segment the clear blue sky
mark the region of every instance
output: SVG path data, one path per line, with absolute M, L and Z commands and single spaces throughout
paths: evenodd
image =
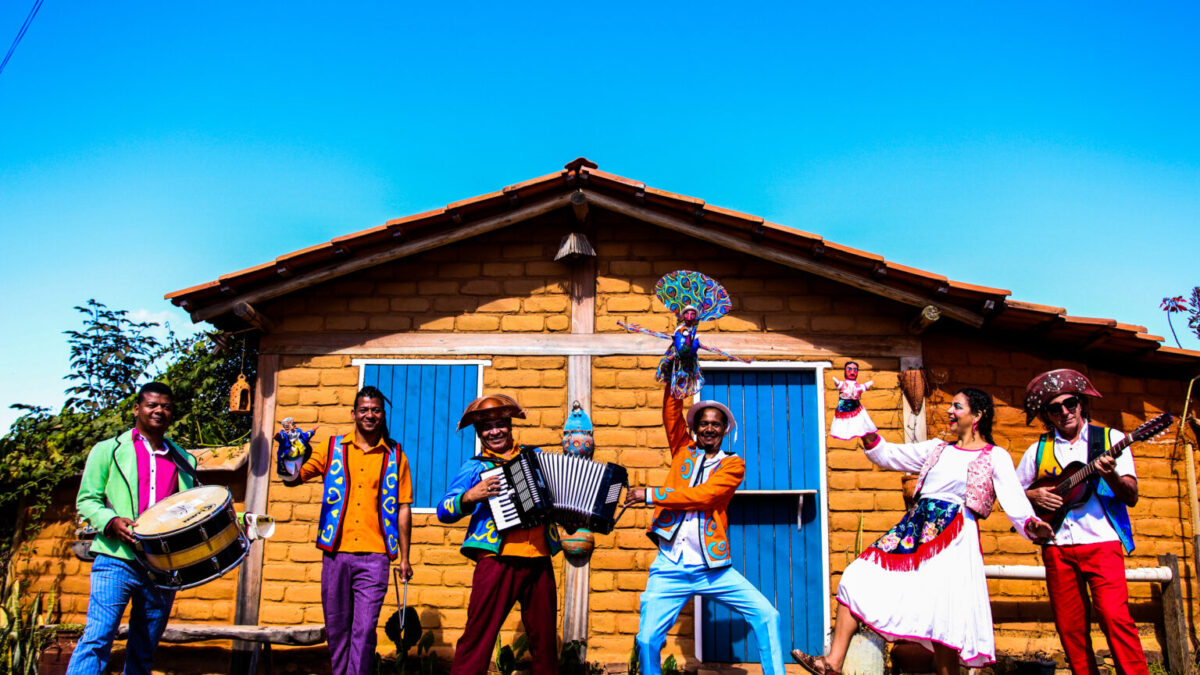
M 884 4 L 843 9 L 835 4 L 625 3 L 418 3 L 148 3 L 47 1 L 0 79 L 0 221 L 5 249 L 0 337 L 0 402 L 61 403 L 68 354 L 62 332 L 79 325 L 72 306 L 92 298 L 154 318 L 172 315 L 162 295 L 330 238 L 555 170 L 582 154 L 609 171 L 764 217 L 959 280 L 1011 289 L 1017 299 L 1064 306 L 1073 314 L 1117 318 L 1170 337 L 1159 301 L 1200 284 L 1200 15 L 1196 4 L 1012 3 Z M 0 49 L 6 49 L 33 2 L 0 4 Z

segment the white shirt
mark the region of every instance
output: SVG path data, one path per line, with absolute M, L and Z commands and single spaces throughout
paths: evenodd
M 981 451 L 991 452 L 992 480 L 994 492 L 1006 516 L 1020 535 L 1028 539 L 1025 529 L 1026 522 L 1035 514 L 1014 472 L 1012 458 L 1005 449 L 995 446 L 989 449 L 965 450 L 949 444 L 942 452 L 937 462 L 927 473 L 921 489 L 921 497 L 946 501 L 960 505 L 964 504 L 967 492 L 967 475 L 970 464 L 979 457 Z M 916 473 L 921 472 L 927 458 L 942 442 L 936 439 L 910 444 L 897 444 L 888 442 L 879 437 L 879 442 L 864 453 L 871 462 L 886 469 Z
M 700 511 L 687 511 L 682 522 L 671 540 L 659 539 L 659 551 L 673 562 L 688 565 L 706 565 L 702 550 L 702 538 L 700 530 Z M 693 475 L 688 487 L 694 487 L 706 481 L 718 465 L 727 455 L 724 451 L 719 451 L 711 457 L 701 454 L 700 467 Z
M 1075 545 L 1119 541 L 1119 537 L 1109 522 L 1094 489 L 1086 503 L 1069 511 L 1050 545 Z M 1055 429 L 1054 434 L 1054 457 L 1061 467 L 1065 467 L 1073 462 L 1087 463 L 1089 427 L 1085 425 L 1078 439 L 1073 443 L 1066 440 Z M 1037 478 L 1037 453 L 1040 442 L 1035 442 L 1026 451 L 1017 469 L 1017 478 L 1026 490 Z M 1117 459 L 1115 471 L 1120 476 L 1136 476 L 1132 455 L 1127 448 Z M 1114 445 L 1126 436 L 1113 428 L 1110 432 L 1110 442 Z

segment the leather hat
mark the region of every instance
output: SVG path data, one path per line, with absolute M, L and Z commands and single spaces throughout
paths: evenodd
M 492 394 L 477 398 L 468 405 L 461 418 L 457 428 L 460 430 L 477 422 L 505 418 L 511 418 L 526 419 L 526 414 L 514 398 L 501 394 Z
M 1024 400 L 1024 407 L 1027 418 L 1027 426 L 1035 419 L 1047 403 L 1062 394 L 1074 394 L 1098 397 L 1102 397 L 1085 375 L 1076 370 L 1064 368 L 1049 371 L 1039 374 L 1028 383 Z

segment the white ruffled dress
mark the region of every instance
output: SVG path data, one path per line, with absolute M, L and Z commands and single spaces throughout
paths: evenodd
M 935 642 L 958 650 L 962 666 L 979 667 L 994 662 L 995 650 L 992 617 L 975 514 L 965 507 L 968 465 L 982 452 L 991 451 L 993 487 L 1002 508 L 1018 532 L 1025 536 L 1025 523 L 1034 513 L 1016 477 L 1013 462 L 1007 450 L 997 447 L 968 451 L 949 445 L 926 476 L 920 497 L 959 504 L 963 520 L 954 539 L 912 570 L 888 569 L 865 554 L 846 567 L 837 592 L 837 599 L 859 619 L 890 641 L 900 639 L 916 642 L 932 651 Z M 913 444 L 880 443 L 865 453 L 872 462 L 886 469 L 919 473 L 929 453 L 943 442 L 934 440 Z

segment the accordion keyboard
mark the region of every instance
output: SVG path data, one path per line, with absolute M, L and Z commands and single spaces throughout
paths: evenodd
M 514 502 L 515 492 L 503 478 L 503 470 L 500 466 L 480 473 L 480 479 L 485 481 L 494 476 L 501 476 L 502 491 L 499 495 L 489 498 L 489 505 L 496 524 L 496 529 L 502 531 L 520 525 L 520 519 L 515 501 Z

